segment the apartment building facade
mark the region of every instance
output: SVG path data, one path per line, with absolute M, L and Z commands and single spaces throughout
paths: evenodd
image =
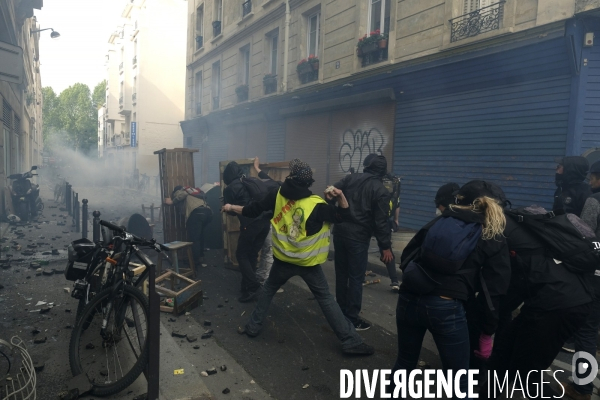
M 186 119 L 181 123 L 186 147 L 199 148 L 195 162 L 198 184 L 218 179 L 218 161 L 258 156 L 267 161 L 282 161 L 298 157 L 309 162 L 315 171 L 315 192 L 353 170 L 360 171 L 363 158 L 373 151 L 386 156 L 392 172 L 403 177 L 401 200 L 401 226 L 417 228 L 434 216 L 433 198 L 438 187 L 451 180 L 461 184 L 478 177 L 501 184 L 514 204 L 552 204 L 555 156 L 581 154 L 600 145 L 600 122 L 598 115 L 596 72 L 600 70 L 600 38 L 600 2 L 595 0 L 264 0 L 227 1 L 215 0 L 189 0 L 186 96 Z
M 109 37 L 109 50 L 106 57 L 107 77 L 106 101 L 99 115 L 99 119 L 103 119 L 99 126 L 99 155 L 109 163 L 116 163 L 123 166 L 122 172 L 128 176 L 135 170 L 150 175 L 158 175 L 158 158 L 152 152 L 164 148 L 182 147 L 182 137 L 178 122 L 184 117 L 185 97 L 186 18 L 187 6 L 185 2 L 174 0 L 128 0 L 122 13 L 122 22 Z
M 23 79 L 21 85 L 0 79 L 0 99 L 2 106 L 0 129 L 0 218 L 10 212 L 9 194 L 7 189 L 10 182 L 8 176 L 15 173 L 22 173 L 33 165 L 41 165 L 43 153 L 42 124 L 42 91 L 40 69 L 40 35 L 45 33 L 44 40 L 50 40 L 48 32 L 35 32 L 40 30 L 40 26 L 33 14 L 35 9 L 42 9 L 42 0 L 30 0 L 26 1 L 0 1 L 0 35 L 0 42 L 20 47 L 23 54 Z

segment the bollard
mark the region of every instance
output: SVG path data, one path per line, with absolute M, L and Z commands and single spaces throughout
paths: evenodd
M 149 352 L 148 362 L 147 391 L 147 400 L 158 400 L 159 396 L 159 374 L 160 352 L 160 298 L 158 294 L 155 290 L 155 281 L 156 267 L 153 263 L 149 269 L 148 283 L 149 297 L 148 333 L 148 339 L 147 337 Z
M 96 242 L 100 241 L 100 227 L 99 223 L 101 214 L 100 211 L 96 210 L 93 213 L 93 241 Z
M 73 220 L 75 227 L 75 232 L 80 232 L 80 204 L 78 198 L 78 193 L 75 193 L 74 196 Z
M 71 187 L 69 183 L 67 182 L 66 181 L 65 188 L 65 198 L 66 208 L 69 215 L 71 215 L 71 202 L 72 198 L 71 191 Z
M 83 203 L 81 215 L 81 220 L 82 218 L 81 224 L 82 238 L 83 238 L 87 239 L 88 233 L 88 200 L 83 198 L 82 203 Z
M 150 206 L 151 222 L 153 225 L 154 223 L 154 204 L 153 202 Z

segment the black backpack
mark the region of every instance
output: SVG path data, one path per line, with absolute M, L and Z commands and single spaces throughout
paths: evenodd
M 547 212 L 542 208 L 533 206 L 524 208 L 506 210 L 505 214 L 510 217 L 537 237 L 544 245 L 544 251 L 546 255 L 558 261 L 573 273 L 584 274 L 593 274 L 596 269 L 600 269 L 600 241 L 595 237 L 594 233 L 580 218 L 573 214 L 567 214 L 562 210 Z
M 248 177 L 244 176 L 239 179 L 248 192 L 252 201 L 257 202 L 261 200 L 274 188 L 279 188 L 281 184 L 271 179 L 261 179 L 253 177 Z

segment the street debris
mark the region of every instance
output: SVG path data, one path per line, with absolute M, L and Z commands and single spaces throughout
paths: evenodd
M 205 320 L 203 324 L 205 326 L 210 326 L 212 325 L 211 321 L 207 320 Z
M 309 367 L 307 366 L 302 366 L 302 370 L 305 371 L 309 369 Z
M 307 389 L 309 386 L 309 384 L 306 384 L 302 386 L 302 389 Z
M 36 335 L 40 333 L 40 330 L 36 329 L 32 330 L 31 333 L 32 335 Z
M 36 307 L 40 306 L 45 305 L 48 303 L 43 301 L 38 301 L 38 303 L 34 306 Z
M 246 312 L 247 311 L 243 311 L 241 315 L 242 316 L 244 316 Z
M 220 365 L 220 370 L 224 372 L 225 371 L 227 370 L 227 366 L 226 365 L 222 365 L 221 367 Z
M 175 322 L 178 320 L 174 318 L 169 318 L 169 322 Z
M 63 288 L 64 292 L 68 294 L 69 294 L 71 289 L 67 287 L 68 288 Z
M 187 341 L 191 343 L 194 342 L 198 341 L 197 340 L 197 337 L 195 336 L 189 336 L 188 334 L 187 339 Z
M 41 344 L 46 343 L 47 339 L 47 337 L 42 338 L 34 339 L 34 344 Z
M 230 393 L 230 389 L 229 388 L 225 388 L 222 392 L 224 394 L 228 394 Z
M 189 312 L 185 312 L 185 316 L 188 316 L 192 314 Z
M 45 365 L 45 363 L 40 361 L 35 361 L 34 364 L 34 368 L 36 372 L 40 372 L 44 369 Z
M 208 370 L 206 370 L 206 371 L 208 375 L 212 375 L 217 374 L 217 369 L 214 367 Z
M 40 314 L 44 314 L 49 312 L 51 308 L 52 307 L 46 307 L 42 308 L 39 312 Z
M 203 334 L 201 337 L 201 339 L 210 339 L 212 336 L 212 334 Z
M 193 349 L 197 350 L 201 348 L 200 347 L 199 345 L 195 345 L 194 347 L 193 345 Z
M 377 284 L 381 282 L 380 278 L 375 280 L 369 281 L 368 280 L 363 283 L 363 286 L 371 285 L 373 284 Z
M 239 326 L 238 327 L 237 332 L 240 334 L 245 334 L 245 329 L 243 327 Z
M 181 331 L 172 331 L 172 337 L 183 338 L 185 338 L 187 335 L 184 333 L 179 332 Z
M 86 349 L 90 350 L 95 349 L 95 345 L 93 343 L 89 343 L 86 345 Z
M 183 375 L 184 373 L 184 369 L 178 369 L 174 370 L 174 375 Z
M 214 332 L 215 331 L 211 329 L 207 329 L 204 333 L 205 334 L 213 334 Z
M 202 371 L 201 370 L 200 375 L 204 377 L 208 377 L 208 373 L 204 371 Z

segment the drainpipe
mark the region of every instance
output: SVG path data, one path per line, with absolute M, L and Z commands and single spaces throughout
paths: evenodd
M 288 88 L 288 69 L 289 47 L 289 29 L 291 17 L 289 0 L 286 0 L 285 22 L 284 29 L 285 42 L 284 57 L 283 78 L 282 85 L 283 93 L 287 92 Z

